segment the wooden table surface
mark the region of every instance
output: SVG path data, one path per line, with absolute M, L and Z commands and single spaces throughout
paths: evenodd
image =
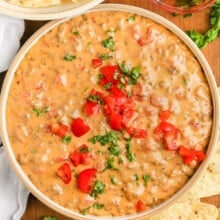
M 128 4 L 141 7 L 152 11 L 157 13 L 170 20 L 178 26 L 184 30 L 190 30 L 195 29 L 201 32 L 203 32 L 209 28 L 209 17 L 210 9 L 205 10 L 201 12 L 194 14 L 190 17 L 185 18 L 179 15 L 178 16 L 174 16 L 170 13 L 163 11 L 155 6 L 147 0 L 106 0 L 105 3 L 115 3 Z M 45 216 L 56 216 L 58 220 L 66 220 L 70 219 L 59 214 L 47 207 L 39 201 L 32 195 L 29 198 L 28 205 L 23 217 L 22 220 L 41 220 Z M 218 39 L 211 43 L 205 48 L 202 51 L 207 59 L 212 69 L 216 79 L 218 85 L 220 86 L 220 36 Z M 26 28 L 25 33 L 22 40 L 22 43 L 36 30 L 46 22 L 44 21 L 26 21 Z M 208 198 L 204 198 L 203 201 L 214 204 L 218 207 L 220 207 L 220 196 L 216 195 Z M 2 74 L 0 76 L 0 82 L 3 78 Z

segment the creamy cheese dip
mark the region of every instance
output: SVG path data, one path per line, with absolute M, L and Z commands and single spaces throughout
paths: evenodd
M 91 13 L 74 18 L 54 28 L 44 35 L 27 53 L 17 69 L 11 86 L 7 104 L 7 125 L 10 141 L 15 155 L 23 170 L 33 183 L 48 197 L 63 206 L 80 213 L 101 216 L 118 216 L 131 214 L 149 209 L 166 200 L 174 194 L 188 181 L 204 158 L 210 135 L 212 123 L 212 105 L 209 87 L 199 63 L 190 51 L 179 38 L 162 26 L 144 17 L 124 12 L 116 12 L 108 11 Z

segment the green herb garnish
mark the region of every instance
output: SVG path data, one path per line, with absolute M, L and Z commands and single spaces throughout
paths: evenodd
M 148 175 L 143 175 L 144 186 L 145 185 L 146 187 L 148 183 L 151 179 L 152 178 Z
M 115 156 L 117 156 L 121 153 L 120 152 L 118 145 L 110 145 L 112 146 L 108 147 L 108 149 L 110 153 L 111 154 Z
M 137 84 L 137 82 L 141 75 L 140 71 L 140 67 L 139 66 L 131 68 L 130 66 L 125 63 L 125 61 L 121 62 L 123 63 L 119 63 L 119 67 L 121 71 L 128 79 L 129 80 L 129 84 L 133 84 L 131 85 Z
M 213 41 L 219 36 L 220 32 L 220 0 L 217 0 L 213 6 L 211 7 L 210 20 L 210 24 L 211 26 L 209 30 L 203 34 L 200 33 L 195 30 L 187 31 L 186 32 L 186 33 L 195 43 L 199 48 L 203 48 L 209 43 Z
M 90 194 L 90 195 L 95 198 L 99 195 L 97 194 L 103 194 L 104 193 L 105 185 L 102 181 L 96 180 L 92 190 Z
M 102 209 L 104 206 L 104 204 L 100 203 L 94 203 L 92 207 L 98 209 Z
M 104 168 L 103 172 L 108 169 L 118 170 L 119 169 L 114 166 L 114 161 L 115 161 L 114 157 L 111 157 L 106 161 L 105 166 L 105 170 Z
M 100 54 L 98 57 L 102 60 L 113 59 L 114 56 L 111 54 L 106 54 L 102 53 L 104 54 Z
M 87 100 L 91 102 L 94 102 L 99 104 L 100 105 L 104 104 L 103 103 L 103 101 L 100 96 L 96 95 L 92 95 L 88 96 Z
M 43 113 L 47 113 L 49 110 L 49 106 L 45 106 L 47 107 L 39 108 L 33 108 L 33 112 L 35 112 L 37 116 L 41 116 Z
M 64 144 L 69 144 L 71 140 L 71 136 L 66 135 L 66 136 L 63 137 L 62 140 Z
M 85 208 L 81 210 L 80 211 L 81 214 L 84 215 L 88 214 L 89 210 L 91 207 L 86 207 L 88 208 Z
M 115 185 L 116 184 L 116 180 L 114 175 L 110 175 L 110 179 L 111 183 Z
M 139 176 L 136 174 L 132 175 L 134 176 L 135 181 L 138 186 L 139 183 Z
M 107 48 L 111 51 L 114 51 L 115 44 L 114 40 L 112 36 L 110 36 L 110 37 L 106 39 L 101 42 L 103 47 Z
M 74 31 L 72 32 L 75 36 L 79 36 L 79 31 Z
M 109 132 L 108 132 L 104 135 L 98 135 L 94 136 L 88 140 L 92 143 L 95 144 L 98 142 L 103 146 L 107 145 L 105 144 L 110 144 L 114 146 L 118 146 L 118 137 L 116 132 L 111 131 Z
M 127 142 L 125 148 L 126 146 L 126 158 L 131 162 L 132 162 L 136 159 L 134 153 L 132 153 L 131 148 L 131 143 L 129 142 Z
M 67 61 L 71 61 L 76 59 L 76 56 L 68 53 L 62 58 Z
M 132 15 L 126 20 L 129 22 L 134 22 L 136 17 L 136 15 Z

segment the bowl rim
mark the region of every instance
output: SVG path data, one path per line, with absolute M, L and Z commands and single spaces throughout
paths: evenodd
M 0 131 L 1 137 L 7 157 L 11 166 L 19 178 L 30 191 L 36 197 L 43 203 L 52 209 L 66 216 L 79 219 L 102 220 L 106 220 L 110 219 L 119 220 L 139 219 L 144 217 L 148 217 L 163 210 L 174 203 L 188 191 L 202 175 L 203 172 L 206 168 L 217 146 L 219 127 L 219 104 L 218 91 L 215 79 L 211 69 L 205 57 L 190 38 L 178 27 L 173 23 L 165 18 L 155 13 L 145 9 L 134 6 L 122 4 L 112 4 L 108 3 L 106 4 L 102 4 L 86 12 L 87 13 L 103 11 L 112 11 L 110 10 L 128 12 L 140 15 L 150 19 L 153 21 L 158 23 L 168 29 L 183 41 L 200 63 L 206 77 L 211 92 L 213 109 L 213 119 L 212 130 L 206 158 L 195 172 L 185 185 L 176 193 L 168 199 L 148 211 L 125 216 L 113 217 L 101 217 L 88 215 L 84 216 L 74 211 L 67 209 L 45 196 L 30 180 L 26 175 L 17 161 L 13 153 L 7 133 L 6 117 L 3 116 L 6 114 L 6 106 L 8 94 L 14 74 L 21 61 L 30 48 L 45 34 L 51 29 L 68 20 L 75 17 L 76 15 L 72 17 L 49 22 L 42 27 L 31 36 L 21 48 L 15 57 L 8 70 L 3 83 L 0 104 Z
M 149 0 L 153 3 L 159 7 L 166 11 L 168 11 L 172 13 L 182 14 L 186 14 L 195 13 L 205 9 L 206 8 L 210 6 L 215 3 L 216 0 L 211 0 L 201 5 L 196 5 L 191 7 L 187 9 L 185 8 L 177 7 L 169 5 L 168 5 L 164 3 L 159 0 Z
M 75 3 L 71 2 L 67 3 L 62 3 L 58 5 L 54 5 L 46 7 L 42 7 L 34 8 L 17 6 L 7 2 L 4 0 L 0 0 L 0 9 L 1 13 L 7 16 L 11 16 L 16 18 L 30 20 L 48 20 L 59 19 L 67 17 L 75 16 L 80 14 L 104 1 L 105 0 L 84 0 L 81 2 Z

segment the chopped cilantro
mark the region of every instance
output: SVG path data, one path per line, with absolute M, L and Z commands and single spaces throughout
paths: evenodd
M 139 66 L 131 68 L 130 67 L 128 64 L 127 66 L 124 60 L 122 63 L 119 63 L 119 67 L 121 71 L 129 80 L 129 84 L 133 84 L 131 85 L 137 84 L 137 80 L 139 79 L 141 75 L 140 71 L 140 67 Z
M 106 39 L 101 42 L 103 47 L 107 48 L 111 51 L 114 51 L 115 43 L 113 37 L 110 36 L 110 37 Z
M 100 203 L 94 203 L 93 206 L 93 208 L 100 209 L 102 209 L 104 206 L 104 204 Z
M 71 140 L 71 136 L 66 135 L 66 137 L 65 135 L 62 139 L 64 144 L 69 144 Z
M 115 159 L 114 161 L 114 157 L 111 157 L 106 161 L 105 166 L 105 170 L 104 168 L 103 172 L 108 169 L 118 170 L 118 168 L 115 168 L 114 163 Z
M 120 152 L 118 145 L 111 145 L 108 149 L 110 153 L 111 154 L 115 156 L 117 156 L 121 153 Z
M 101 53 L 98 57 L 102 60 L 113 59 L 114 56 L 112 54 L 108 54 L 103 53 L 102 55 Z
M 76 59 L 76 56 L 68 53 L 62 58 L 67 61 L 71 61 Z
M 126 20 L 129 22 L 134 22 L 136 17 L 136 15 L 132 15 Z
M 112 83 L 106 83 L 104 86 L 105 89 L 108 90 L 112 87 Z
M 148 175 L 143 175 L 144 185 L 146 186 L 150 180 L 152 178 Z
M 108 132 L 104 135 L 98 135 L 94 136 L 88 140 L 90 141 L 90 142 L 94 144 L 98 142 L 103 146 L 105 146 L 107 144 L 112 144 L 113 146 L 117 146 L 118 144 L 118 137 L 116 132 L 111 131 L 109 132 Z
M 135 160 L 135 156 L 134 153 L 131 152 L 131 143 L 129 142 L 127 142 L 125 148 L 126 146 L 126 158 L 131 162 L 133 162 Z
M 100 96 L 96 95 L 91 95 L 89 96 L 88 96 L 87 100 L 91 102 L 93 102 L 97 103 L 101 105 L 103 104 L 103 101 Z
M 136 173 L 133 175 L 135 180 L 136 184 L 139 184 L 139 177 Z
M 105 185 L 102 181 L 96 180 L 92 190 L 90 194 L 90 195 L 95 198 L 99 195 L 97 194 L 103 194 L 104 193 Z
M 116 180 L 114 175 L 110 175 L 110 177 L 109 175 L 111 183 L 115 185 L 116 184 Z
M 37 113 L 36 114 L 36 116 L 40 116 L 44 113 L 47 113 L 49 110 L 49 106 L 45 106 L 47 107 L 39 108 L 33 108 L 33 112 Z
M 89 149 L 86 145 L 78 150 L 80 151 L 78 152 L 83 153 L 87 153 L 91 151 Z
M 79 36 L 79 31 L 76 30 L 76 31 L 71 32 L 76 36 Z
M 80 209 L 80 213 L 83 215 L 86 215 L 89 211 L 90 207 L 86 207 L 88 208 L 85 208 L 81 210 Z

